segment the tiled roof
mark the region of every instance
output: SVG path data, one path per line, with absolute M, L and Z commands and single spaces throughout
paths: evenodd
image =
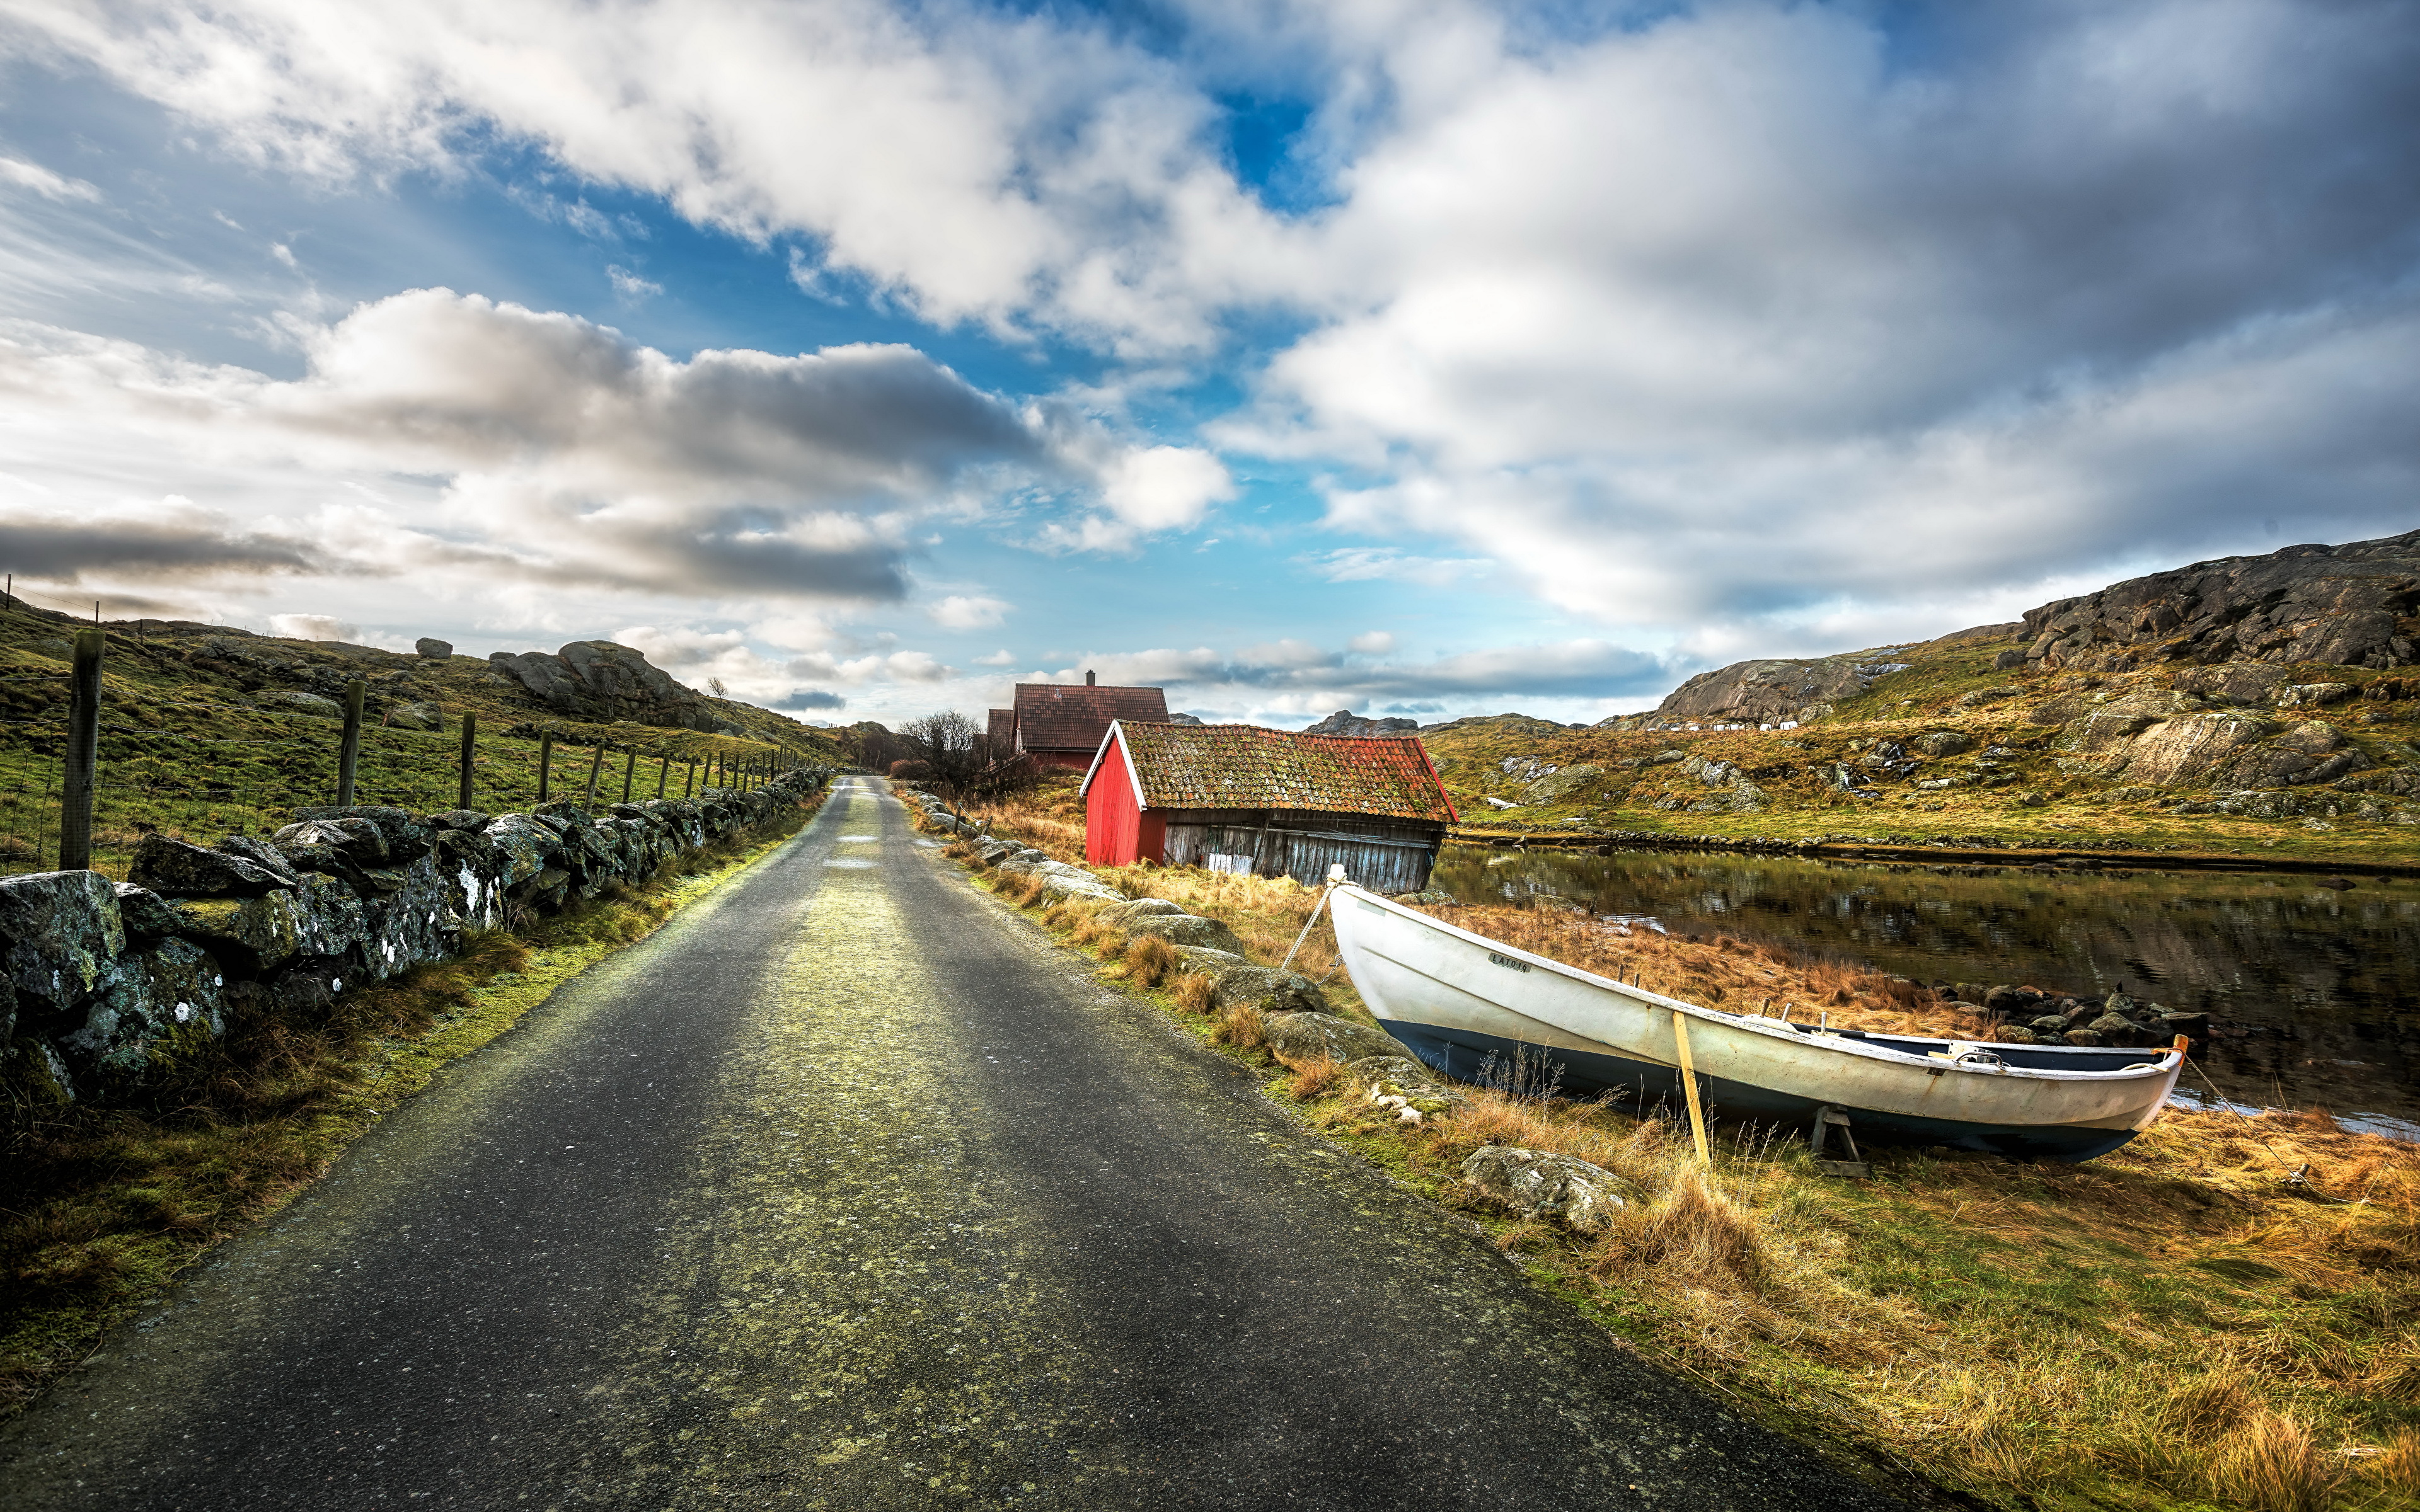
M 988 709 L 986 734 L 992 759 L 1004 759 L 1015 748 L 1016 715 L 1014 709 Z
M 1417 738 L 1317 736 L 1245 725 L 1182 725 L 1121 721 L 1120 728 L 1149 808 L 1276 810 L 1358 813 L 1450 824 L 1458 818 L 1433 765 Z
M 1014 702 L 1021 748 L 1028 750 L 1080 750 L 1089 755 L 1097 750 L 1112 720 L 1166 721 L 1168 715 L 1164 692 L 1160 687 L 1017 684 Z

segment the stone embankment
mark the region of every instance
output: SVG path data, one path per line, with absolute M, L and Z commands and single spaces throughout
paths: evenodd
M 139 842 L 127 884 L 84 870 L 0 878 L 0 1041 L 9 1075 L 65 1100 L 106 1100 L 137 1088 L 168 1057 L 224 1033 L 231 1016 L 252 1009 L 304 1019 L 327 1013 L 347 982 L 377 981 L 458 953 L 464 930 L 501 926 L 515 910 L 547 911 L 652 875 L 672 859 L 789 812 L 822 785 L 822 774 L 801 769 L 746 793 L 602 806 L 596 813 L 570 800 L 499 816 L 464 809 L 420 815 L 397 807 L 304 808 L 271 837 L 229 836 L 211 848 L 151 834 Z

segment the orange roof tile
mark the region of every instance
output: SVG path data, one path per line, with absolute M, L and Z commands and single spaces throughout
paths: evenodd
M 1459 818 L 1421 743 L 1413 738 L 1317 736 L 1245 725 L 1179 725 L 1122 721 L 1118 723 L 1148 808 L 1276 810 L 1358 813 L 1450 825 Z

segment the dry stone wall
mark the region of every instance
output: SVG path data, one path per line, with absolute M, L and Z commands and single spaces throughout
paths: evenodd
M 790 812 L 820 789 L 822 775 L 801 770 L 748 793 L 587 808 L 566 800 L 503 816 L 461 810 L 422 814 L 393 807 L 304 808 L 271 837 L 231 836 L 209 848 L 153 834 L 140 842 L 126 884 L 91 872 L 60 872 L 0 878 L 0 1037 L 10 1069 L 65 1099 L 105 1100 L 140 1086 L 160 1061 L 194 1041 L 223 1034 L 232 1015 L 249 1010 L 322 1011 L 348 982 L 375 981 L 458 952 L 464 930 L 503 925 L 512 910 L 548 911 L 599 893 L 609 883 L 643 881 L 676 856 Z

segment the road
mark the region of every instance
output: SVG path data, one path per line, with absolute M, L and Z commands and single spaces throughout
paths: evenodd
M 1294 1122 L 1243 1072 L 1114 991 L 917 841 L 900 802 L 861 779 L 844 785 L 808 830 L 646 940 L 597 966 L 387 1120 L 276 1220 L 220 1249 L 176 1294 L 0 1436 L 0 1506 L 10 1508 L 533 1507 L 1791 1508 L 1898 1505 L 1640 1363 L 1526 1280 L 1473 1230 Z

